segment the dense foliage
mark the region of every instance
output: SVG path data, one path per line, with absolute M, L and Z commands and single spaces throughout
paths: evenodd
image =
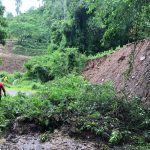
M 39 79 L 43 82 L 48 82 L 46 81 L 52 80 L 56 78 L 62 77 L 72 72 L 77 72 L 79 73 L 82 69 L 83 68 L 86 61 L 87 60 L 85 56 L 79 53 L 78 53 L 77 49 L 73 48 L 75 49 L 67 48 L 69 49 L 59 50 L 58 50 L 45 56 L 36 57 L 33 59 L 32 59 L 27 63 L 25 65 L 27 71 L 27 75 L 31 78 L 33 79 L 34 78 Z
M 8 23 L 8 28 L 9 38 L 14 38 L 14 40 L 17 40 L 17 44 L 15 48 L 14 47 L 14 52 L 19 54 L 30 55 L 32 56 L 37 55 L 45 54 L 49 41 L 50 38 L 48 26 L 44 23 L 43 14 L 44 16 L 42 8 L 38 10 L 35 10 L 31 8 L 27 13 L 20 15 L 16 17 L 11 17 L 13 16 L 7 17 Z M 43 27 L 44 25 L 44 29 Z
M 64 9 L 60 9 L 59 5 L 57 5 L 57 9 L 55 9 L 54 14 L 58 9 L 62 10 L 63 17 L 60 17 L 59 20 L 55 18 L 54 22 L 52 23 L 51 30 L 51 34 L 56 37 L 51 39 L 51 43 L 54 44 L 68 47 L 77 47 L 80 52 L 93 53 L 109 49 L 113 47 L 113 48 L 119 45 L 123 45 L 129 42 L 132 42 L 149 36 L 150 22 L 149 13 L 150 7 L 150 2 L 141 0 L 136 1 L 128 0 L 124 1 L 120 0 L 114 1 L 109 0 L 103 1 L 91 0 L 87 0 L 81 1 L 83 0 L 75 1 L 65 0 L 57 1 L 52 3 L 48 2 L 52 5 L 48 6 L 46 1 L 46 11 L 50 10 L 49 8 L 58 3 L 63 3 Z M 57 40 L 59 35 L 59 40 Z
M 124 44 L 148 37 L 150 30 L 150 19 L 149 15 L 150 9 L 150 2 L 147 0 L 43 0 L 44 5 L 36 10 L 32 8 L 28 11 L 15 17 L 7 15 L 8 28 L 7 29 L 9 38 L 13 39 L 17 41 L 14 50 L 15 53 L 36 56 L 29 60 L 25 65 L 26 73 L 16 73 L 10 76 L 7 72 L 0 73 L 0 78 L 8 76 L 9 80 L 6 87 L 27 87 L 38 91 L 35 95 L 27 96 L 21 93 L 14 97 L 9 97 L 3 98 L 0 104 L 0 129 L 2 131 L 11 125 L 11 121 L 19 117 L 22 121 L 31 122 L 39 126 L 43 129 L 54 131 L 53 130 L 66 124 L 69 132 L 75 134 L 88 133 L 98 137 L 111 145 L 115 145 L 123 143 L 138 144 L 144 145 L 149 142 L 150 138 L 149 132 L 150 122 L 150 109 L 142 107 L 140 99 L 134 97 L 132 101 L 127 101 L 127 96 L 116 94 L 111 81 L 100 85 L 92 85 L 80 76 L 81 71 L 87 60 L 92 58 L 101 57 L 112 54 L 115 47 L 124 45 Z M 3 17 L 0 17 L 0 39 L 4 39 L 5 35 L 3 28 L 5 25 Z M 0 6 L 0 16 L 3 14 L 3 8 Z M 97 53 L 108 49 L 112 49 L 103 53 Z M 95 57 L 89 54 L 97 54 Z M 84 54 L 90 55 L 88 57 Z
M 109 0 L 99 0 L 101 1 L 93 0 L 58 0 L 52 1 L 44 0 L 44 5 L 37 10 L 31 10 L 27 12 L 27 13 L 9 20 L 11 25 L 9 27 L 11 35 L 19 39 L 20 44 L 24 46 L 30 44 L 30 46 L 34 45 L 49 43 L 53 50 L 57 48 L 62 47 L 78 48 L 79 51 L 83 53 L 92 54 L 113 48 L 117 47 L 118 45 L 122 45 L 145 38 L 149 36 L 150 28 L 150 19 L 149 15 L 150 7 L 150 2 L 141 0 L 119 0 L 115 1 Z
M 17 97 L 8 97 L 2 100 L 0 108 L 1 115 L 0 120 L 1 124 L 0 127 L 2 130 L 11 123 L 11 119 L 15 119 L 17 117 L 22 118 L 22 121 L 29 121 L 41 127 L 41 129 L 53 130 L 63 125 L 69 126 L 68 131 L 73 134 L 81 134 L 85 132 L 89 132 L 108 142 L 109 144 L 114 145 L 127 142 L 134 143 L 143 144 L 149 140 L 149 132 L 148 132 L 150 123 L 149 118 L 150 113 L 148 109 L 146 109 L 140 105 L 140 101 L 134 100 L 131 102 L 125 101 L 123 97 L 121 99 L 117 97 L 110 81 L 102 85 L 92 85 L 88 82 L 83 79 L 83 77 L 72 74 L 68 74 L 70 75 L 64 77 L 57 80 L 51 81 L 47 83 L 40 89 L 40 93 L 28 97 L 20 93 Z
M 22 0 L 15 0 L 16 4 L 15 2 L 16 8 L 16 12 L 18 16 L 21 12 L 20 9 L 20 8 L 22 4 Z
M 5 29 L 6 25 L 6 21 L 3 16 L 4 12 L 4 8 L 1 3 L 1 0 L 0 3 L 0 44 L 4 44 L 5 43 L 4 39 L 6 38 L 6 33 Z
M 147 1 L 139 0 L 122 0 L 112 1 L 108 0 L 102 1 L 100 1 L 84 0 L 88 2 L 89 10 L 89 12 L 94 12 L 95 14 L 95 19 L 100 21 L 99 24 L 101 23 L 105 30 L 102 40 L 103 42 L 109 46 L 113 46 L 126 44 L 126 43 L 138 40 L 146 37 L 149 36 L 150 24 L 150 19 L 148 15 L 148 14 L 150 10 L 150 2 L 146 0 Z

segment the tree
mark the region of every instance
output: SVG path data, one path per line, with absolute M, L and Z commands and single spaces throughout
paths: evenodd
M 48 26 L 44 23 L 46 22 L 43 17 L 43 9 L 42 7 L 40 8 L 35 10 L 33 9 L 28 10 L 27 12 L 18 16 L 16 16 L 12 18 L 7 18 L 8 22 L 8 32 L 11 38 L 13 38 L 17 39 L 19 46 L 23 46 L 26 50 L 27 51 L 32 51 L 28 49 L 32 49 L 35 53 L 38 53 L 38 51 L 43 51 L 43 53 L 45 49 L 45 52 L 50 39 L 50 35 Z
M 150 28 L 150 18 L 148 14 L 150 10 L 150 1 L 148 0 L 83 0 L 86 1 L 88 5 L 89 13 L 94 13 L 95 15 L 94 16 L 95 20 L 99 22 L 99 24 L 100 28 L 104 28 L 105 32 L 104 32 L 102 40 L 101 40 L 107 49 L 108 48 L 115 47 L 119 45 L 123 45 L 129 42 L 137 41 L 137 40 L 145 38 L 148 36 L 147 32 Z
M 16 2 L 16 12 L 18 16 L 21 12 L 20 8 L 22 4 L 22 0 L 15 0 Z
M 5 27 L 7 26 L 5 18 L 3 16 L 4 12 L 4 8 L 1 3 L 1 0 L 0 3 L 0 44 L 5 44 L 4 38 L 5 39 L 6 38 L 6 34 Z
M 97 24 L 92 24 L 93 20 L 92 21 L 93 14 L 89 14 L 87 13 L 88 9 L 87 8 L 87 4 L 81 0 L 62 0 L 63 8 L 64 11 L 61 12 L 64 13 L 64 17 L 61 18 L 61 20 L 60 22 L 57 18 L 55 21 L 54 20 L 51 26 L 51 38 L 52 44 L 55 44 L 61 47 L 63 46 L 68 47 L 77 47 L 81 53 L 95 53 L 101 51 L 100 42 L 100 38 L 102 38 L 102 36 L 103 30 L 96 25 Z M 54 5 L 56 4 L 52 4 L 52 6 Z

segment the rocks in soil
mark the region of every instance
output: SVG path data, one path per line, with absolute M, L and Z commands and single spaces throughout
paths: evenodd
M 140 59 L 142 61 L 146 59 L 146 57 L 145 56 L 141 56 Z
M 126 93 L 130 98 L 135 97 L 139 97 L 142 101 L 145 106 L 149 106 L 150 104 L 150 39 L 145 40 L 141 41 L 136 45 L 136 49 L 134 50 L 135 46 L 134 43 L 128 45 L 118 50 L 111 55 L 103 58 L 98 58 L 94 60 L 89 60 L 89 61 L 86 66 L 82 73 L 82 74 L 85 78 L 93 83 L 98 83 L 100 84 L 106 81 L 112 80 L 117 91 L 119 92 L 123 90 L 126 92 Z M 131 58 L 131 55 L 134 51 L 134 56 Z M 134 60 L 130 60 L 133 58 L 134 58 Z M 131 62 L 133 63 L 128 63 Z

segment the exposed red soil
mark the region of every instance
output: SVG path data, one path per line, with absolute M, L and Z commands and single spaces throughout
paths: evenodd
M 150 39 L 142 41 L 141 41 L 136 45 L 136 49 L 134 48 L 136 44 L 129 44 L 122 48 L 117 50 L 116 52 L 111 55 L 107 57 L 100 58 L 93 60 L 89 60 L 82 74 L 87 79 L 93 83 L 99 84 L 109 80 L 113 81 L 114 85 L 118 92 L 123 90 L 126 91 L 126 92 L 129 97 L 136 96 L 142 99 L 143 102 L 150 105 Z M 130 74 L 128 75 L 128 79 L 125 78 L 125 74 L 130 67 L 129 63 L 130 57 L 132 52 L 134 52 L 134 60 L 132 64 L 133 69 L 130 69 Z
M 23 71 L 23 66 L 24 64 L 30 57 L 19 55 L 17 55 L 13 54 L 12 49 L 13 51 L 14 43 L 13 41 L 8 41 L 5 47 L 4 48 L 1 44 L 0 49 L 0 57 L 2 60 L 2 64 L 0 64 L 0 71 L 6 71 L 12 73 L 16 71 Z

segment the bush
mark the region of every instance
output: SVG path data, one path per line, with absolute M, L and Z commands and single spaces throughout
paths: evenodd
M 75 100 L 78 99 L 78 98 L 82 92 L 83 88 L 87 83 L 88 82 L 84 80 L 82 76 L 77 76 L 73 74 L 69 74 L 69 75 L 64 77 L 60 79 L 59 79 L 49 82 L 46 84 L 44 89 L 40 89 L 42 90 L 41 94 L 44 98 L 46 95 L 46 98 L 52 102 L 56 103 L 57 104 L 63 103 L 68 100 L 68 103 L 71 99 Z
M 19 72 L 14 72 L 13 75 L 15 79 L 19 79 L 23 77 L 23 74 Z
M 3 111 L 0 107 L 0 133 L 2 129 L 6 128 L 7 124 L 8 126 L 8 121 L 5 116 Z
M 111 145 L 115 145 L 119 143 L 123 138 L 122 133 L 118 130 L 113 130 L 110 137 L 109 142 Z
M 23 77 L 23 74 L 18 72 L 15 72 L 12 74 L 9 73 L 4 71 L 5 72 L 1 72 L 0 75 L 1 80 L 3 79 L 1 78 L 7 77 L 8 79 L 8 83 L 12 84 L 14 80 L 19 79 Z
M 0 78 L 7 77 L 11 75 L 7 72 L 3 71 L 1 72 L 0 73 Z
M 27 63 L 26 62 L 25 67 L 27 71 L 27 75 L 31 78 L 35 78 L 39 79 L 43 82 L 46 82 L 55 78 L 63 77 L 64 76 L 72 72 L 80 72 L 84 65 L 86 60 L 86 57 L 83 55 L 79 54 L 75 48 L 67 48 L 69 49 L 65 49 L 65 51 L 58 51 L 58 50 L 47 56 L 37 57 L 31 60 Z
M 125 141 L 127 136 L 130 136 L 130 134 L 133 130 L 133 127 L 135 132 L 139 132 L 139 130 L 147 130 L 146 126 L 141 129 L 141 124 L 143 124 L 149 115 L 148 110 L 146 110 L 142 106 L 136 99 L 131 102 L 126 101 L 120 98 L 116 95 L 111 82 L 108 82 L 102 85 L 92 85 L 81 78 L 75 75 L 69 75 L 61 79 L 52 81 L 47 83 L 45 88 L 42 92 L 42 99 L 47 99 L 55 106 L 54 113 L 58 118 L 64 122 L 70 123 L 71 126 L 75 126 L 76 129 L 82 131 L 89 130 L 94 133 L 102 137 L 106 140 L 113 144 L 117 144 L 121 142 L 121 141 Z M 117 130 L 121 128 L 121 131 Z M 136 128 L 135 126 L 136 123 Z

